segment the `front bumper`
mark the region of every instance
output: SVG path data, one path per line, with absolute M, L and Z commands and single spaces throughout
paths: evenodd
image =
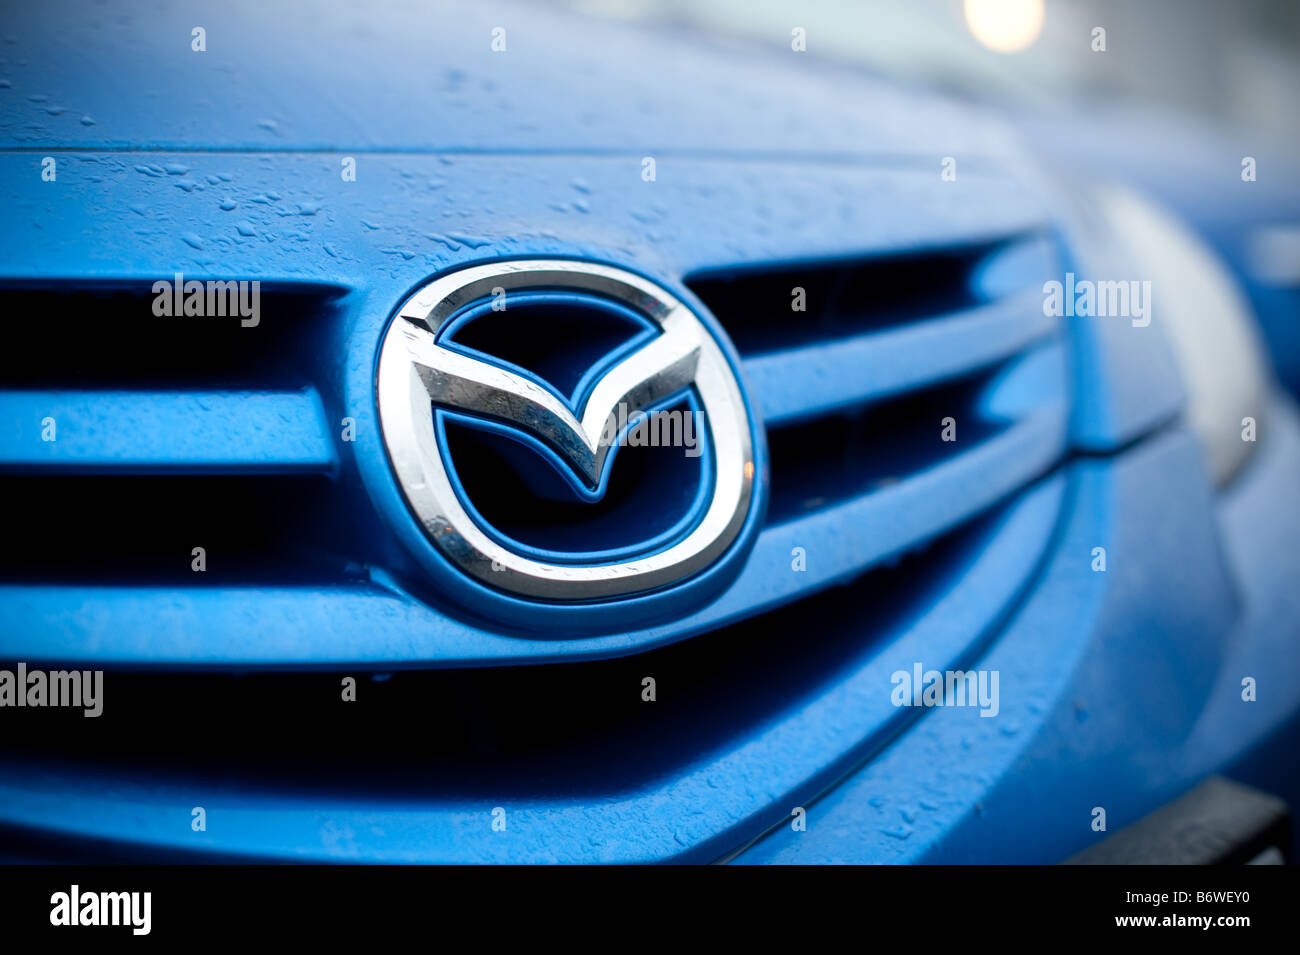
M 999 718 L 982 720 L 977 709 L 939 708 L 926 714 L 853 775 L 807 807 L 807 831 L 778 828 L 737 856 L 739 862 L 1056 863 L 1106 837 L 1092 827 L 1097 806 L 1105 810 L 1107 832 L 1130 824 L 1217 772 L 1252 784 L 1297 805 L 1300 778 L 1294 755 L 1300 736 L 1300 514 L 1292 504 L 1300 466 L 1300 421 L 1289 399 L 1276 397 L 1271 408 L 1269 432 L 1246 471 L 1217 497 L 1207 484 L 1193 439 L 1181 430 L 1164 433 L 1111 459 L 1079 460 L 1069 468 L 1071 503 L 1042 578 L 983 658 L 969 665 L 1001 671 Z M 1092 550 L 1107 547 L 1107 571 L 1092 571 Z M 1245 679 L 1255 680 L 1255 701 L 1243 700 Z
M 1066 468 L 1066 505 L 1037 581 L 1008 612 L 1001 632 L 964 667 L 999 671 L 1001 696 L 997 719 L 983 719 L 978 708 L 939 708 L 903 725 L 891 741 L 879 742 L 849 776 L 819 792 L 793 792 L 790 803 L 807 809 L 805 831 L 780 822 L 732 858 L 740 862 L 1056 862 L 1106 837 L 1092 827 L 1096 808 L 1105 809 L 1108 832 L 1129 824 L 1216 772 L 1243 780 L 1296 803 L 1300 790 L 1293 753 L 1300 734 L 1300 567 L 1292 558 L 1300 538 L 1300 514 L 1285 506 L 1300 471 L 1300 421 L 1288 399 L 1277 398 L 1259 453 L 1231 487 L 1217 497 L 1205 480 L 1193 437 L 1173 428 L 1113 458 L 1078 459 Z M 183 861 L 236 858 L 436 861 L 441 817 L 416 805 L 379 808 L 356 799 L 267 799 L 237 790 L 205 791 L 137 778 L 125 786 L 111 774 L 32 772 L 11 764 L 0 778 L 0 824 L 26 857 L 42 858 L 42 845 L 61 846 L 59 857 L 166 858 Z M 184 825 L 192 805 L 204 801 L 221 825 L 196 836 Z M 663 860 L 698 858 L 701 851 L 683 848 L 658 855 Z M 1107 548 L 1107 571 L 1092 570 L 1093 547 Z M 601 859 L 620 862 L 627 843 L 613 842 Z M 1242 700 L 1244 678 L 1256 680 L 1256 700 Z M 602 811 L 575 801 L 563 816 Z M 624 817 L 629 830 L 646 821 Z

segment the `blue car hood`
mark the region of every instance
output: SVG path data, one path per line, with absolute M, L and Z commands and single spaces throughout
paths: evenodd
M 771 46 L 735 46 L 681 30 L 595 19 L 548 5 L 371 3 L 315 4 L 234 2 L 196 11 L 128 1 L 88 16 L 75 0 L 56 1 L 9 11 L 0 63 L 0 146 L 14 148 L 309 151 L 326 150 L 409 152 L 450 151 L 587 153 L 605 152 L 920 157 L 937 169 L 943 155 L 1004 154 L 1009 146 L 1001 129 L 969 108 L 924 96 L 791 50 L 788 36 L 773 36 Z

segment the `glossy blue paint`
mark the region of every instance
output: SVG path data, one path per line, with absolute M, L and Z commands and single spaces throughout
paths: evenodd
M 335 468 L 337 458 L 319 396 L 310 390 L 278 393 L 250 392 L 199 393 L 142 391 L 116 392 L 0 391 L 0 418 L 7 430 L 0 433 L 0 467 L 110 473 L 126 470 L 136 473 L 329 473 Z M 43 423 L 48 417 L 55 427 L 47 440 Z
M 1293 723 L 1300 708 L 1294 657 L 1286 652 L 1296 637 L 1295 568 L 1280 570 L 1275 548 L 1291 548 L 1300 532 L 1293 515 L 1259 534 L 1257 520 L 1300 461 L 1300 427 L 1293 409 L 1278 405 L 1283 433 L 1220 505 L 1196 465 L 1198 449 L 1187 434 L 1172 432 L 1111 461 L 1081 462 L 1018 505 L 979 546 L 976 566 L 954 573 L 954 589 L 837 675 L 838 684 L 731 756 L 705 755 L 679 788 L 593 800 L 589 795 L 509 803 L 513 838 L 507 851 L 487 826 L 491 800 L 454 806 L 350 799 L 314 800 L 204 783 L 210 814 L 223 822 L 223 834 L 189 839 L 173 822 L 187 811 L 193 784 L 114 773 L 95 778 L 112 797 L 86 794 L 83 768 L 11 766 L 2 788 L 5 821 L 59 833 L 114 840 L 144 854 L 166 850 L 256 858 L 411 861 L 456 858 L 546 861 L 706 859 L 752 837 L 756 827 L 776 827 L 736 862 L 1057 860 L 1098 838 L 1090 829 L 1092 805 L 1106 805 L 1112 829 L 1137 818 L 1208 773 L 1230 767 L 1250 745 Z M 898 710 L 887 703 L 890 674 L 916 660 L 933 667 L 992 668 L 1003 675 L 1000 718 L 984 721 L 975 709 Z M 840 734 L 849 742 L 847 761 L 875 756 L 844 782 L 826 791 L 835 772 L 794 781 Z M 974 642 L 947 644 L 951 620 L 975 618 L 1006 620 Z M 1266 673 L 1267 701 L 1242 711 L 1238 673 Z M 1005 587 L 1029 566 L 1041 567 L 1008 606 Z M 1110 551 L 1106 574 L 1090 571 L 1091 549 L 1100 540 Z M 808 830 L 790 831 L 787 814 L 792 806 L 808 807 Z M 1020 550 L 1034 540 L 1054 540 L 1040 563 Z M 602 836 L 610 825 L 635 838 Z
M 381 516 L 368 524 L 373 540 L 362 582 L 262 589 L 153 593 L 159 614 L 148 613 L 149 587 L 74 588 L 82 614 L 70 621 L 58 587 L 2 585 L 14 609 L 13 626 L 0 628 L 0 653 L 68 659 L 87 653 L 120 664 L 351 664 L 375 668 L 591 657 L 659 645 L 816 590 L 930 537 L 964 515 L 974 515 L 1049 466 L 1065 450 L 1059 424 L 1067 409 L 1054 398 L 968 455 L 946 462 L 918 483 L 886 488 L 848 509 L 812 513 L 801 526 L 776 529 L 721 597 L 669 625 L 629 603 L 619 617 L 563 606 L 539 623 L 535 605 L 512 614 L 518 630 L 485 627 L 464 611 L 487 593 L 452 575 L 412 521 L 392 479 L 378 431 L 372 383 L 378 343 L 393 308 L 433 273 L 494 256 L 565 254 L 628 266 L 665 285 L 712 321 L 680 277 L 726 261 L 794 260 L 831 252 L 892 252 L 1032 233 L 1047 217 L 1048 197 L 1002 171 L 973 171 L 949 194 L 936 198 L 929 172 L 831 163 L 810 180 L 808 167 L 774 162 L 735 166 L 724 180 L 713 161 L 680 160 L 652 186 L 640 181 L 638 164 L 621 158 L 371 156 L 356 183 L 339 180 L 336 157 L 293 154 L 155 155 L 149 163 L 187 170 L 174 176 L 140 173 L 134 159 L 109 153 L 76 156 L 56 184 L 22 173 L 32 158 L 0 153 L 0 196 L 22 211 L 27 226 L 0 234 L 0 275 L 39 281 L 74 275 L 147 284 L 180 270 L 188 277 L 252 277 L 351 291 L 309 328 L 320 352 L 338 357 L 318 364 L 318 388 L 345 489 Z M 931 345 L 936 379 L 988 363 L 988 356 L 960 337 Z M 837 379 L 851 401 L 860 380 L 890 376 L 897 356 L 884 349 Z M 788 374 L 768 399 L 786 406 L 809 392 L 800 378 Z M 796 545 L 814 555 L 808 575 L 774 574 Z M 836 530 L 845 519 L 867 519 L 868 538 L 847 538 Z M 701 596 L 718 593 L 715 576 L 695 581 Z M 907 217 L 880 217 L 879 208 L 905 203 Z M 355 442 L 339 440 L 343 418 L 355 421 Z M 268 333 L 271 316 L 236 334 Z M 234 215 L 247 217 L 253 237 L 236 229 Z M 818 224 L 828 217 L 840 223 L 833 237 Z M 770 198 L 760 209 L 749 195 L 755 188 Z M 466 198 L 491 194 L 491 203 L 465 205 Z M 562 631 L 567 642 L 532 638 Z M 295 441 L 319 443 L 321 434 L 302 434 Z M 439 573 L 452 594 L 428 582 Z M 927 384 L 919 368 L 911 386 Z M 141 224 L 125 234 L 119 222 Z
M 1106 270 L 1105 246 L 999 123 L 975 110 L 821 64 L 720 50 L 694 37 L 636 31 L 553 9 L 510 8 L 509 57 L 489 51 L 494 12 L 471 4 L 441 9 L 436 29 L 418 30 L 424 7 L 301 10 L 240 2 L 205 11 L 208 52 L 192 53 L 186 12 L 132 6 L 89 18 L 58 2 L 17 11 L 7 27 L 25 46 L 0 87 L 0 290 L 86 283 L 138 287 L 173 276 L 258 280 L 320 294 L 290 328 L 304 361 L 264 361 L 253 384 L 232 368 L 206 367 L 203 389 L 168 391 L 139 372 L 89 385 L 0 382 L 0 467 L 6 477 L 56 474 L 242 475 L 271 484 L 310 472 L 338 495 L 319 523 L 357 523 L 358 550 L 334 574 L 294 581 L 189 583 L 44 579 L 0 580 L 0 659 L 184 673 L 498 668 L 511 663 L 605 665 L 614 658 L 690 646 L 733 624 L 751 637 L 787 604 L 788 661 L 767 686 L 722 686 L 702 722 L 666 725 L 644 772 L 637 751 L 555 765 L 540 759 L 506 785 L 451 771 L 398 787 L 405 762 L 307 790 L 244 772 L 94 765 L 65 754 L 0 751 L 0 826 L 40 837 L 75 837 L 153 857 L 408 861 L 714 861 L 752 844 L 739 861 L 1055 861 L 1091 841 L 1090 806 L 1105 803 L 1114 829 L 1216 770 L 1238 771 L 1299 801 L 1294 774 L 1267 771 L 1268 746 L 1295 742 L 1300 716 L 1294 479 L 1300 464 L 1300 425 L 1281 403 L 1248 471 L 1216 498 L 1191 437 L 1175 427 L 1182 389 L 1156 329 L 1049 320 L 1034 287 L 1050 257 L 1003 261 L 977 273 L 975 307 L 762 355 L 727 350 L 751 396 L 761 488 L 780 480 L 764 446 L 847 411 L 870 429 L 902 402 L 965 381 L 958 443 L 916 465 L 885 441 L 872 446 L 884 478 L 772 518 L 755 507 L 744 547 L 664 601 L 646 597 L 598 607 L 475 607 L 508 599 L 452 573 L 410 518 L 385 458 L 373 396 L 377 345 L 396 305 L 434 273 L 495 258 L 573 255 L 636 270 L 684 299 L 727 341 L 687 279 L 706 270 L 869 259 L 1051 236 L 1068 250 L 1055 267 Z M 1001 711 L 896 709 L 889 676 L 919 661 L 932 668 L 989 666 L 1003 673 Z M 922 560 L 925 587 L 855 605 L 865 583 L 900 560 Z M 1244 709 L 1237 696 L 1241 672 L 1262 674 L 1260 702 Z M 52 413 L 61 423 L 58 447 L 40 446 L 39 421 Z M 197 790 L 210 813 L 208 833 L 188 829 Z M 279 326 L 271 314 L 247 338 L 251 356 Z M 938 159 L 962 156 L 958 180 L 939 183 Z M 491 808 L 509 810 L 510 839 L 491 833 Z M 810 808 L 806 833 L 784 824 L 797 805 Z M 1092 547 L 1109 549 L 1108 573 L 1089 570 Z M 45 156 L 57 160 L 57 180 L 41 180 Z M 642 180 L 643 157 L 656 158 L 657 179 Z M 924 406 L 923 426 L 947 412 Z
M 23 148 L 282 151 L 431 152 L 617 153 L 634 157 L 638 180 L 641 156 L 745 151 L 780 156 L 926 157 L 927 171 L 948 153 L 970 158 L 972 171 L 982 157 L 1013 155 L 1012 142 L 989 118 L 972 124 L 965 107 L 878 81 L 798 57 L 751 59 L 723 54 L 705 37 L 583 16 L 557 5 L 514 3 L 488 7 L 466 0 L 440 3 L 435 11 L 414 0 L 390 0 L 357 9 L 301 3 L 267 5 L 241 0 L 201 10 L 208 48 L 201 54 L 190 49 L 196 13 L 182 6 L 161 10 L 142 2 L 119 4 L 110 15 L 88 16 L 78 0 L 58 0 L 45 6 L 12 10 L 5 28 L 23 43 L 23 56 L 8 63 L 0 123 L 6 145 Z M 492 53 L 493 29 L 505 24 L 507 52 Z M 153 162 L 164 182 L 173 159 Z M 925 108 L 932 122 L 917 124 L 916 109 Z M 647 84 L 647 74 L 669 81 Z M 369 176 L 362 162 L 357 183 Z
M 542 786 L 540 775 L 505 805 L 510 816 L 510 839 L 502 840 L 490 827 L 490 810 L 504 799 L 500 792 L 484 791 L 477 798 L 410 800 L 378 806 L 356 798 L 288 799 L 281 793 L 203 782 L 210 829 L 196 838 L 170 821 L 188 816 L 193 783 L 150 780 L 144 787 L 133 774 L 109 773 L 88 787 L 69 785 L 80 771 L 37 765 L 9 765 L 0 775 L 0 821 L 49 831 L 114 838 L 142 850 L 179 849 L 306 860 L 555 862 L 710 861 L 759 834 L 806 796 L 830 783 L 843 769 L 899 730 L 915 712 L 895 709 L 877 687 L 887 686 L 890 673 L 921 655 L 942 665 L 957 665 L 993 636 L 997 623 L 1027 585 L 1056 524 L 1065 482 L 1056 476 L 1021 496 L 952 570 L 939 599 L 910 606 L 890 631 L 847 657 L 813 696 L 794 700 L 782 711 L 772 711 L 763 728 L 738 735 L 720 750 L 698 753 L 674 769 L 674 785 L 664 788 L 656 778 L 633 790 L 620 781 L 606 794 L 526 795 Z M 352 833 L 340 844 L 321 836 L 325 831 Z
M 1109 832 L 1135 821 L 1215 772 L 1232 772 L 1252 750 L 1294 730 L 1300 710 L 1300 664 L 1293 649 L 1300 638 L 1296 567 L 1289 557 L 1300 537 L 1300 514 L 1275 507 L 1280 486 L 1300 465 L 1300 422 L 1291 403 L 1279 399 L 1271 413 L 1280 425 L 1276 439 L 1227 497 L 1216 501 L 1197 464 L 1198 447 L 1183 433 L 1169 434 L 1107 462 L 1078 464 L 1072 469 L 1073 508 L 1044 576 L 996 643 L 972 665 L 1001 671 L 1002 711 L 997 720 L 985 720 L 969 709 L 934 709 L 874 760 L 809 807 L 807 832 L 778 828 L 737 859 L 743 862 L 1056 862 L 1103 837 L 1091 829 L 1093 806 L 1105 807 Z M 1264 766 L 1243 777 L 1297 799 L 1294 762 L 1286 750 L 1273 748 Z M 1256 703 L 1243 703 L 1241 679 L 1253 675 L 1266 690 Z M 1091 548 L 1107 546 L 1109 567 L 1104 575 L 1089 570 Z
M 863 334 L 851 340 L 809 345 L 800 349 L 758 356 L 745 363 L 755 399 L 769 425 L 784 424 L 837 408 L 885 398 L 923 385 L 999 363 L 1045 338 L 1060 334 L 1059 320 L 1042 315 L 1041 292 L 1017 289 L 1018 295 L 968 311 L 884 331 Z M 803 382 L 798 389 L 789 387 L 790 381 Z
M 988 507 L 1051 467 L 1065 445 L 1065 405 L 1060 400 L 1048 403 L 970 451 L 904 482 L 764 531 L 736 581 L 712 603 L 667 624 L 644 626 L 633 609 L 621 631 L 584 637 L 564 628 L 562 642 L 493 630 L 422 605 L 390 577 L 377 573 L 370 585 L 171 589 L 0 584 L 0 599 L 8 609 L 6 626 L 0 629 L 0 656 L 44 660 L 95 660 L 104 665 L 234 666 L 354 666 L 372 669 L 588 659 L 643 650 L 700 633 L 808 595 L 894 557 Z M 801 546 L 810 557 L 805 573 L 789 573 L 792 549 Z M 843 534 L 843 527 L 861 527 L 859 534 Z

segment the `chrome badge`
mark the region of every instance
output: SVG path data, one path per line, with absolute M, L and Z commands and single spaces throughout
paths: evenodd
M 668 586 L 700 572 L 722 555 L 741 533 L 753 499 L 755 468 L 751 425 L 737 377 L 713 334 L 685 304 L 647 279 L 617 268 L 575 260 L 548 259 L 496 263 L 465 268 L 431 280 L 403 302 L 384 335 L 377 372 L 377 397 L 383 437 L 402 494 L 436 548 L 460 570 L 483 583 L 516 596 L 557 601 L 576 601 L 625 596 Z M 597 500 L 609 469 L 618 468 L 619 437 L 627 420 L 679 395 L 689 395 L 707 432 L 711 458 L 698 492 L 699 512 L 676 536 L 653 538 L 642 550 L 610 560 L 591 558 L 594 547 L 568 558 L 547 557 L 533 548 L 513 545 L 466 500 L 438 415 L 443 413 L 490 423 L 497 431 L 548 449 Z M 457 346 L 447 332 L 468 309 L 478 308 L 476 322 L 500 321 L 511 307 L 512 297 L 541 293 L 582 296 L 636 314 L 649 329 L 635 345 L 596 369 L 578 399 L 567 399 L 545 381 L 517 366 Z

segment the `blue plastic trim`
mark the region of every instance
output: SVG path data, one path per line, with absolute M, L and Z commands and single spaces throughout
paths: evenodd
M 374 585 L 189 589 L 183 592 L 137 587 L 0 585 L 0 605 L 7 608 L 5 624 L 0 624 L 0 658 L 98 661 L 106 665 L 204 667 L 232 664 L 243 667 L 340 666 L 383 670 L 408 667 L 557 662 L 622 655 L 679 640 L 786 603 L 846 579 L 902 553 L 990 507 L 1051 468 L 1059 460 L 1065 444 L 1067 411 L 1064 401 L 1050 402 L 981 444 L 910 479 L 763 531 L 737 580 L 711 603 L 668 624 L 634 623 L 615 633 L 587 637 L 561 630 L 562 640 L 493 632 L 416 602 L 389 578 L 376 574 Z M 794 572 L 791 560 L 794 547 L 804 548 L 807 570 Z M 860 528 L 857 534 L 843 534 L 844 527 Z
M 1181 430 L 1142 444 L 1115 459 L 1078 463 L 1072 470 L 1074 505 L 1055 556 L 1025 606 L 999 640 L 973 665 L 1001 672 L 1001 714 L 985 720 L 969 709 L 935 708 L 853 777 L 808 805 L 807 832 L 780 827 L 737 858 L 741 862 L 1057 862 L 1105 836 L 1092 829 L 1093 807 L 1105 808 L 1109 832 L 1135 821 L 1216 771 L 1259 782 L 1294 804 L 1300 797 L 1300 778 L 1286 748 L 1300 724 L 1300 573 L 1292 558 L 1300 541 L 1300 510 L 1275 506 L 1300 471 L 1300 421 L 1290 403 L 1277 400 L 1269 412 L 1275 426 L 1239 484 L 1215 501 L 1195 439 Z M 1243 702 L 1242 678 L 1258 679 L 1258 702 Z M 1107 547 L 1107 571 L 1093 572 L 1092 547 Z M 1242 775 L 1237 767 L 1261 747 L 1268 756 L 1250 763 L 1254 775 Z
M 367 584 L 187 590 L 135 587 L 0 586 L 0 605 L 15 612 L 0 628 L 0 647 L 34 657 L 96 656 L 132 665 L 356 665 L 369 668 L 571 659 L 631 652 L 678 639 L 826 586 L 995 503 L 1059 459 L 1061 405 L 1051 402 L 952 470 L 941 470 L 913 490 L 898 487 L 872 498 L 861 513 L 830 511 L 805 526 L 779 529 L 741 580 L 742 549 L 665 600 L 638 598 L 611 608 L 492 604 L 501 596 L 452 576 L 409 516 L 385 460 L 373 397 L 376 349 L 393 308 L 431 275 L 490 257 L 573 255 L 631 268 L 666 286 L 703 315 L 703 306 L 678 278 L 709 267 L 978 243 L 1041 229 L 1048 200 L 1032 181 L 974 161 L 935 202 L 934 173 L 927 164 L 755 161 L 741 176 L 719 179 L 713 160 L 673 158 L 649 185 L 625 156 L 418 155 L 364 154 L 356 182 L 341 182 L 337 154 L 298 153 L 267 156 L 234 152 L 128 154 L 61 152 L 58 183 L 40 182 L 38 156 L 0 152 L 0 201 L 24 212 L 0 237 L 0 278 L 152 281 L 181 269 L 188 275 L 253 276 L 355 289 L 306 331 L 321 355 L 319 389 L 332 432 L 345 417 L 355 421 L 356 441 L 337 443 L 341 490 L 375 513 L 365 524 Z M 845 539 L 832 522 L 861 516 L 880 523 L 868 541 Z M 803 576 L 771 571 L 789 568 L 792 546 L 805 546 L 813 560 Z M 767 475 L 766 452 L 755 414 L 758 475 Z M 743 537 L 755 536 L 764 519 L 761 500 Z M 464 199 L 491 194 L 491 209 Z M 611 234 L 607 222 L 628 223 Z M 760 182 L 765 203 L 753 202 Z
M 87 473 L 332 473 L 338 464 L 320 397 L 313 388 L 295 392 L 98 392 L 0 391 L 0 469 Z M 46 440 L 45 419 L 53 419 L 53 440 Z
M 894 396 L 980 370 L 1012 356 L 1060 331 L 1059 321 L 1042 315 L 1041 296 L 1037 292 L 955 314 L 936 317 L 893 329 L 746 359 L 744 364 L 754 398 L 768 426 L 793 422 L 859 404 Z
M 888 674 L 918 656 L 955 665 L 995 634 L 998 623 L 1027 587 L 1051 539 L 1064 498 L 1064 481 L 1058 475 L 1025 492 L 1004 514 L 934 600 L 909 610 L 891 631 L 869 640 L 822 691 L 775 713 L 756 732 L 744 734 L 730 748 L 698 754 L 666 788 L 658 778 L 596 798 L 522 795 L 504 802 L 510 820 L 509 839 L 491 830 L 491 810 L 503 797 L 387 801 L 289 796 L 207 779 L 188 783 L 83 767 L 0 764 L 0 822 L 40 831 L 110 839 L 140 849 L 172 849 L 301 860 L 492 862 L 590 862 L 709 861 L 760 833 L 806 789 L 824 787 L 916 714 L 889 705 Z M 188 818 L 195 785 L 203 787 L 208 830 L 197 834 L 174 820 Z

